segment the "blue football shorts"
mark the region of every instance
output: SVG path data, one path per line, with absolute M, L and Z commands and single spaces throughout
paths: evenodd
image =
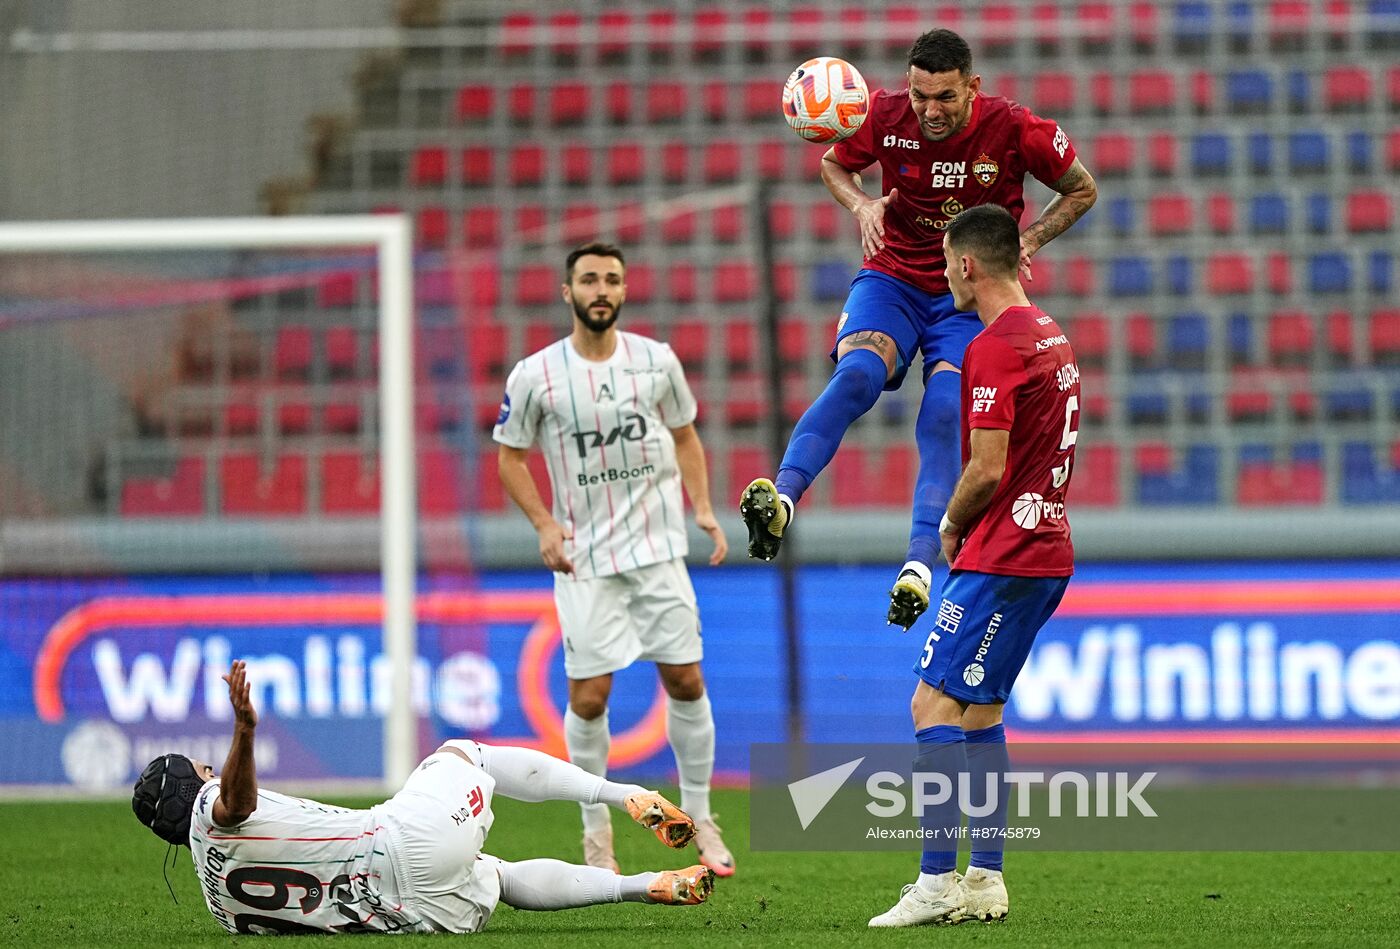
M 898 389 L 916 353 L 923 353 L 923 376 L 926 380 L 937 362 L 946 361 L 960 369 L 966 347 L 983 327 L 975 313 L 956 310 L 951 293 L 929 294 L 904 281 L 878 271 L 863 268 L 854 276 L 837 330 L 836 342 L 856 332 L 878 330 L 896 341 L 899 357 L 895 372 L 885 385 L 886 390 Z M 830 357 L 835 360 L 837 351 L 834 345 Z
M 914 671 L 925 683 L 957 699 L 974 704 L 1004 703 L 1024 664 L 1036 635 L 1058 606 L 1067 588 L 1069 577 L 1017 577 L 956 570 L 945 579 L 932 631 L 914 665 Z

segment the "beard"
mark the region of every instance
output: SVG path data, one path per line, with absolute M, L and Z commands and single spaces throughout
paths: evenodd
M 572 302 L 576 318 L 589 330 L 595 333 L 604 333 L 614 325 L 618 318 L 620 310 L 620 304 L 616 307 L 609 306 L 608 314 L 601 318 L 594 318 L 591 313 L 591 307 L 598 303 L 597 300 L 584 304 L 576 300 Z

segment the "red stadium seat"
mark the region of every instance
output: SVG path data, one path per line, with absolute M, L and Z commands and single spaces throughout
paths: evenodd
M 550 38 L 550 50 L 555 60 L 561 62 L 572 62 L 576 60 L 580 50 L 579 35 L 583 26 L 583 17 L 577 12 L 559 12 L 550 16 L 548 23 L 548 34 Z
M 600 13 L 597 20 L 599 37 L 598 52 L 600 58 L 606 61 L 618 61 L 626 58 L 630 54 L 633 29 L 632 14 L 629 10 L 609 9 Z
M 1126 336 L 1128 351 L 1132 364 L 1137 367 L 1155 364 L 1158 360 L 1158 352 L 1157 325 L 1150 315 L 1142 313 L 1135 313 L 1128 316 L 1126 322 Z
M 842 234 L 844 222 L 850 218 L 849 213 L 831 200 L 819 200 L 809 206 L 808 225 L 811 240 L 824 242 L 835 239 Z M 850 233 L 857 233 L 854 229 Z
M 1321 466 L 1315 462 L 1296 462 L 1284 465 L 1255 462 L 1244 462 L 1239 469 L 1236 498 L 1240 505 L 1248 507 L 1272 507 L 1279 504 L 1316 505 L 1323 503 L 1325 491 L 1325 475 Z
M 1275 373 L 1246 367 L 1238 367 L 1233 370 L 1226 398 L 1226 410 L 1231 422 L 1261 421 L 1269 418 L 1274 413 L 1277 382 Z
M 1190 81 L 1190 91 L 1192 107 L 1197 114 L 1209 114 L 1216 111 L 1216 82 L 1214 74 L 1205 70 L 1199 70 L 1192 73 Z
M 539 38 L 537 30 L 537 21 L 532 13 L 508 13 L 501 19 L 502 39 L 499 51 L 507 58 L 519 58 L 527 56 L 533 51 Z
M 536 88 L 530 83 L 517 83 L 509 88 L 507 92 L 507 114 L 512 124 L 521 126 L 533 123 L 536 109 Z
M 757 79 L 750 79 L 743 85 L 743 117 L 750 121 L 771 122 L 781 108 L 783 84 L 781 80 Z
M 695 211 L 689 208 L 680 208 L 669 213 L 661 222 L 661 237 L 667 244 L 684 244 L 692 242 L 695 237 L 697 216 Z
M 649 264 L 635 263 L 627 267 L 626 276 L 627 296 L 628 302 L 644 305 L 652 301 L 656 292 L 656 276 L 654 268 Z
M 744 9 L 741 16 L 741 30 L 745 52 L 749 58 L 757 60 L 766 59 L 770 51 L 773 41 L 772 13 L 768 8 L 760 6 L 749 6 Z
M 334 380 L 342 380 L 355 379 L 359 374 L 359 339 L 355 328 L 350 326 L 333 326 L 326 330 L 323 339 L 327 369 L 330 378 Z
M 1392 172 L 1400 172 L 1400 129 L 1393 129 L 1386 137 L 1386 160 L 1388 170 Z
M 277 426 L 279 434 L 285 436 L 304 435 L 310 433 L 312 425 L 312 409 L 310 404 L 302 398 L 293 398 L 282 402 L 277 411 Z
M 1370 69 L 1364 66 L 1332 66 L 1327 69 L 1323 77 L 1323 106 L 1330 111 L 1359 111 L 1367 109 L 1371 103 L 1373 91 L 1373 79 Z
M 668 342 L 682 364 L 688 371 L 703 367 L 709 350 L 709 323 L 702 321 L 678 321 L 672 328 Z
M 904 56 L 915 38 L 928 28 L 925 18 L 925 11 L 916 5 L 896 5 L 885 8 L 884 14 L 884 40 L 886 56 Z
M 645 111 L 647 124 L 653 125 L 680 121 L 687 114 L 686 87 L 683 83 L 671 81 L 661 81 L 649 85 L 646 90 Z
M 1080 4 L 1074 20 L 1080 28 L 1081 46 L 1088 50 L 1095 50 L 1110 45 L 1117 33 L 1116 12 L 1113 3 L 1101 2 L 1087 2 Z
M 1215 193 L 1208 196 L 1206 202 L 1206 218 L 1208 226 L 1212 233 L 1218 235 L 1229 235 L 1235 233 L 1237 216 L 1235 202 L 1233 196 L 1227 193 Z
M 529 355 L 540 351 L 566 335 L 567 330 L 552 321 L 527 323 L 524 338 L 524 351 L 521 355 Z
M 1176 104 L 1176 88 L 1174 74 L 1165 70 L 1148 70 L 1131 74 L 1128 78 L 1128 109 L 1133 114 L 1138 115 L 1167 113 L 1174 109 Z
M 123 516 L 131 517 L 150 516 L 195 516 L 204 514 L 205 460 L 199 457 L 182 457 L 175 461 L 169 477 L 132 477 L 125 480 L 121 488 L 120 511 Z
M 225 434 L 231 437 L 242 437 L 255 434 L 259 430 L 261 414 L 256 390 L 236 393 L 232 400 L 224 406 L 223 421 Z
M 602 227 L 602 216 L 596 205 L 586 202 L 575 202 L 565 206 L 562 217 L 562 237 L 565 242 L 571 244 L 579 244 L 597 237 Z
M 1255 284 L 1254 263 L 1249 255 L 1237 253 L 1218 253 L 1210 256 L 1206 262 L 1206 287 L 1209 292 L 1220 294 L 1239 294 L 1252 292 Z
M 724 350 L 727 362 L 732 367 L 752 367 L 756 361 L 758 346 L 758 334 L 756 325 L 751 321 L 730 321 L 725 323 L 721 331 L 724 339 Z
M 1377 189 L 1355 192 L 1347 196 L 1345 213 L 1346 227 L 1350 233 L 1385 232 L 1392 230 L 1394 211 L 1391 194 L 1384 190 Z
M 329 451 L 322 457 L 320 466 L 321 486 L 321 510 L 328 515 L 354 515 L 373 514 L 379 510 L 380 486 L 377 459 L 351 451 Z
M 1267 340 L 1270 362 L 1278 366 L 1301 366 L 1310 364 L 1315 342 L 1315 331 L 1312 317 L 1305 312 L 1284 310 L 1272 313 L 1269 318 Z
M 274 373 L 278 380 L 305 380 L 309 377 L 312 360 L 313 343 L 311 330 L 305 326 L 283 326 L 277 331 L 274 352 Z
M 1091 147 L 1093 175 L 1107 177 L 1127 174 L 1131 171 L 1137 155 L 1137 147 L 1133 138 L 1126 133 L 1114 132 L 1105 132 L 1098 136 Z
M 1087 257 L 1073 257 L 1068 262 L 1064 270 L 1065 280 L 1065 291 L 1077 297 L 1085 297 L 1094 294 L 1097 290 L 1097 284 L 1095 267 L 1092 259 Z
M 764 386 L 760 375 L 751 371 L 730 376 L 724 388 L 725 400 L 725 415 L 727 423 L 732 426 L 752 426 L 757 424 L 763 419 L 765 412 Z
M 639 142 L 616 142 L 608 146 L 605 160 L 607 183 L 612 186 L 621 186 L 637 184 L 643 180 L 645 173 L 644 148 Z
M 554 268 L 544 264 L 529 264 L 521 267 L 517 273 L 515 297 L 517 305 L 526 306 L 542 305 L 557 303 L 559 280 Z
M 753 161 L 760 179 L 766 181 L 782 181 L 791 174 L 788 158 L 788 149 L 782 140 L 767 139 L 756 143 Z
M 495 183 L 494 166 L 495 150 L 488 146 L 472 146 L 462 150 L 462 183 L 470 187 L 490 187 Z
M 1271 48 L 1276 51 L 1300 49 L 1306 37 L 1312 33 L 1312 4 L 1305 0 L 1275 0 L 1269 4 L 1268 15 L 1268 32 Z
M 730 205 L 716 208 L 710 213 L 710 232 L 713 239 L 720 243 L 733 243 L 743 239 L 746 231 L 745 222 L 747 207 Z
M 714 266 L 713 279 L 715 298 L 718 302 L 745 302 L 753 298 L 756 288 L 756 277 L 753 264 L 747 260 L 728 260 L 719 262 Z
M 1386 99 L 1389 110 L 1393 112 L 1400 111 L 1400 66 L 1394 66 L 1387 70 L 1386 77 Z
M 1377 365 L 1391 366 L 1400 365 L 1400 309 L 1378 310 L 1370 316 L 1369 342 L 1373 361 Z
M 1110 322 L 1103 313 L 1090 312 L 1075 315 L 1067 329 L 1077 361 L 1081 366 L 1102 367 L 1106 363 L 1111 343 Z
M 418 505 L 421 515 L 442 515 L 456 513 L 465 509 L 464 487 L 456 455 L 450 450 L 439 447 L 426 447 L 419 450 L 417 459 L 418 475 Z
M 674 54 L 674 47 L 677 19 L 677 15 L 674 11 L 665 9 L 654 9 L 647 12 L 645 19 L 648 55 L 655 62 L 666 62 L 671 60 Z
M 1107 72 L 1096 72 L 1089 77 L 1089 95 L 1090 105 L 1096 113 L 1106 115 L 1117 111 L 1120 105 L 1118 90 L 1114 75 Z
M 439 249 L 445 246 L 449 240 L 450 222 L 446 209 L 441 207 L 425 207 L 418 212 L 415 219 L 416 242 L 421 247 L 427 249 Z
M 583 82 L 561 82 L 551 87 L 549 113 L 549 121 L 556 126 L 566 126 L 577 125 L 588 119 L 591 111 L 590 100 L 590 88 Z
M 521 205 L 516 209 L 515 226 L 513 237 L 526 245 L 535 245 L 542 244 L 545 240 L 548 220 L 548 216 L 543 206 L 537 205 Z
M 732 444 L 729 449 L 725 468 L 728 481 L 725 496 L 737 497 L 746 485 L 755 478 L 762 476 L 771 476 L 772 466 L 769 454 L 766 449 L 754 445 Z
M 981 7 L 981 38 L 978 44 L 978 53 L 992 56 L 1001 56 L 1009 54 L 1014 48 L 1022 13 L 1016 6 L 1004 3 L 993 3 Z
M 1118 447 L 1111 444 L 1082 444 L 1076 446 L 1076 469 L 1072 474 L 1069 493 L 1073 505 L 1090 507 L 1117 506 L 1120 502 Z
M 624 125 L 630 123 L 633 118 L 633 85 L 626 82 L 614 82 L 608 84 L 604 93 L 604 110 L 609 122 L 615 125 Z
M 717 6 L 706 6 L 695 10 L 693 17 L 693 27 L 691 49 L 696 58 L 703 60 L 717 58 L 723 51 L 726 44 L 726 36 L 729 26 L 729 16 L 726 10 Z
M 780 302 L 789 303 L 797 299 L 797 265 L 791 261 L 781 261 L 774 264 L 772 275 L 774 293 Z
M 1072 73 L 1064 72 L 1037 72 L 1032 75 L 1029 97 L 1031 106 L 1038 115 L 1052 117 L 1073 113 L 1078 106 L 1076 77 Z
M 1339 365 L 1350 365 L 1355 363 L 1356 355 L 1354 321 L 1351 313 L 1344 311 L 1334 311 L 1326 315 L 1324 322 L 1328 355 L 1333 363 Z
M 698 297 L 698 276 L 695 265 L 686 261 L 676 261 L 671 264 L 668 270 L 667 298 L 674 303 L 687 304 L 694 303 Z
M 257 455 L 249 452 L 225 455 L 220 461 L 221 483 L 221 512 L 233 516 L 293 516 L 305 513 L 307 462 L 304 455 L 280 454 L 270 467 L 265 467 Z
M 447 170 L 447 148 L 436 146 L 419 148 L 412 156 L 410 168 L 410 185 L 417 187 L 440 186 L 446 182 Z
M 843 444 L 832 460 L 829 469 L 833 505 L 839 507 L 870 507 L 870 488 L 875 480 L 870 470 L 866 446 L 848 443 Z
M 1032 32 L 1036 51 L 1048 54 L 1058 51 L 1063 39 L 1063 32 L 1060 20 L 1061 12 L 1059 3 L 1042 3 L 1033 6 L 1031 12 Z
M 685 184 L 689 178 L 690 148 L 685 142 L 668 142 L 661 147 L 661 163 L 663 181 L 668 184 Z
M 1177 154 L 1178 136 L 1170 132 L 1154 132 L 1147 137 L 1147 157 L 1149 171 L 1154 175 L 1171 177 L 1177 174 Z
M 796 232 L 797 226 L 797 208 L 792 202 L 783 200 L 774 200 L 769 209 L 769 226 L 773 236 L 776 240 L 785 241 L 792 239 Z
M 1171 472 L 1174 468 L 1172 447 L 1165 442 L 1151 441 L 1138 444 L 1134 451 L 1134 466 L 1138 474 L 1166 474 Z
M 614 217 L 614 232 L 618 240 L 627 245 L 639 244 L 643 242 L 647 227 L 646 215 L 640 203 L 634 202 L 629 202 L 621 205 L 617 208 Z
M 488 84 L 471 84 L 462 86 L 458 91 L 456 102 L 456 114 L 458 121 L 464 124 L 484 124 L 489 123 L 494 113 L 495 106 L 496 88 Z
M 730 140 L 722 140 L 707 143 L 704 148 L 702 163 L 704 181 L 709 184 L 731 183 L 737 179 L 742 170 L 741 151 L 738 143 Z
M 545 158 L 543 148 L 537 145 L 518 145 L 512 149 L 509 161 L 510 184 L 515 187 L 526 187 L 537 186 L 543 183 L 545 175 Z
M 327 403 L 322 413 L 321 429 L 324 433 L 339 435 L 355 435 L 360 433 L 362 422 L 362 410 L 358 400 L 338 400 Z
M 470 248 L 479 248 L 496 245 L 500 238 L 500 211 L 494 207 L 468 208 L 463 215 L 463 234 L 466 245 Z
M 474 307 L 487 310 L 494 308 L 500 301 L 500 278 L 496 267 L 489 265 L 476 265 L 468 267 L 464 284 L 467 289 L 467 303 Z
M 1148 231 L 1151 236 L 1179 235 L 1190 231 L 1195 217 L 1194 207 L 1190 198 L 1183 194 L 1161 194 L 1152 196 L 1148 205 Z
M 1159 34 L 1159 5 L 1152 2 L 1139 2 L 1131 4 L 1127 12 L 1130 32 L 1135 46 L 1140 51 L 1149 51 L 1156 46 Z
M 730 105 L 730 88 L 728 83 L 722 80 L 716 80 L 705 83 L 701 88 L 701 106 L 703 115 L 707 121 L 720 124 L 727 124 L 734 119 Z
M 563 146 L 560 152 L 561 176 L 564 183 L 571 186 L 580 186 L 588 184 L 592 178 L 592 162 L 594 149 L 585 143 L 570 143 Z
M 870 30 L 870 21 L 864 8 L 856 6 L 848 6 L 840 9 L 837 14 L 836 36 L 840 37 L 842 55 L 849 60 L 858 61 L 865 57 L 867 48 L 866 39 Z
M 789 30 L 788 57 L 795 63 L 820 54 L 830 38 L 826 35 L 825 26 L 826 13 L 822 6 L 807 4 L 791 7 L 784 18 Z

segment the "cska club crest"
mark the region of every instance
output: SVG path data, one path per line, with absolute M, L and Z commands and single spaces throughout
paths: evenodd
M 985 187 L 990 187 L 997 179 L 999 172 L 999 164 L 983 152 L 972 164 L 971 171 L 974 178 Z

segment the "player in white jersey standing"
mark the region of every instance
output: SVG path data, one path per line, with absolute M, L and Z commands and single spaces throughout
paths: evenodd
M 687 552 L 682 486 L 691 499 L 697 525 L 713 539 L 712 565 L 723 561 L 728 545 L 712 511 L 704 451 L 694 424 L 697 408 L 678 359 L 668 345 L 615 328 L 626 295 L 624 254 L 615 246 L 594 242 L 577 248 L 567 256 L 562 296 L 572 311 L 572 334 L 523 359 L 511 372 L 495 430 L 502 484 L 538 532 L 541 559 L 555 574 L 555 599 L 562 631 L 570 696 L 563 726 L 570 759 L 585 770 L 604 776 L 610 744 L 607 711 L 613 674 L 639 660 L 655 662 L 667 695 L 667 733 L 677 761 L 683 808 L 696 820 L 696 845 L 704 865 L 727 877 L 735 866 L 710 812 L 709 792 L 714 763 L 715 726 L 701 671 L 702 646 L 696 598 L 683 560 Z M 584 859 L 591 865 L 617 869 L 607 807 L 584 805 Z M 526 465 L 528 450 L 536 445 L 544 452 L 553 492 L 552 511 L 545 505 Z
M 661 796 L 638 786 L 612 783 L 536 750 L 451 740 L 422 762 L 395 797 L 367 810 L 355 810 L 284 795 L 257 786 L 253 741 L 257 722 L 243 661 L 235 661 L 225 677 L 235 718 L 234 735 L 222 775 L 216 776 L 209 765 L 172 753 L 151 761 L 135 785 L 132 806 L 139 820 L 169 844 L 190 846 L 202 891 L 211 914 L 230 933 L 478 932 L 486 925 L 499 901 L 521 909 L 550 910 L 624 901 L 677 905 L 703 903 L 712 890 L 714 874 L 706 867 L 621 876 L 606 870 L 545 859 L 507 862 L 481 852 L 493 819 L 491 804 L 496 793 L 524 801 L 565 800 L 601 802 L 624 809 L 671 847 L 684 847 L 695 830 L 689 818 Z

